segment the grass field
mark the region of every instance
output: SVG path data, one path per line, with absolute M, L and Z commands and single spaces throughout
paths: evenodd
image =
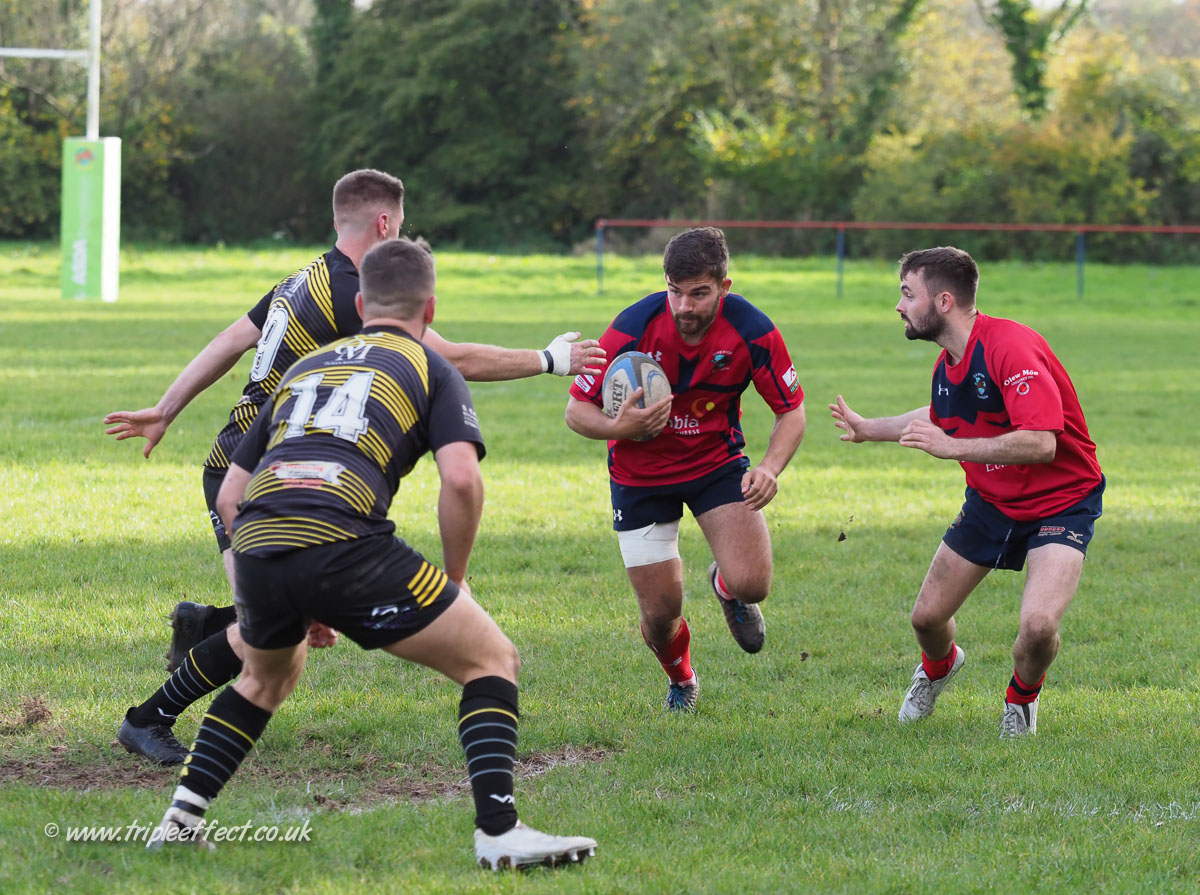
M 523 653 L 519 809 L 534 826 L 598 839 L 597 858 L 570 870 L 489 876 L 472 863 L 470 807 L 454 725 L 459 689 L 429 672 L 347 644 L 313 655 L 300 685 L 209 816 L 228 825 L 310 824 L 310 843 L 228 843 L 214 853 L 147 853 L 139 843 L 67 843 L 67 826 L 155 824 L 176 777 L 127 755 L 114 741 L 121 713 L 161 684 L 166 615 L 178 599 L 229 602 L 201 496 L 199 465 L 246 377 L 245 363 L 192 404 L 151 458 L 102 434 L 105 412 L 151 405 L 191 356 L 312 251 L 125 251 L 117 305 L 60 300 L 56 249 L 6 244 L 0 302 L 0 519 L 0 892 L 395 892 L 399 893 L 1114 892 L 1200 891 L 1200 453 L 1200 270 L 1091 266 L 1082 302 L 1070 266 L 984 264 L 980 307 L 1042 330 L 1072 374 L 1109 480 L 1105 509 L 1042 701 L 1038 737 L 1010 743 L 996 736 L 1023 576 L 1000 572 L 987 579 L 957 617 L 968 663 L 929 721 L 901 729 L 894 717 L 917 656 L 907 613 L 940 535 L 962 501 L 959 467 L 891 445 L 842 445 L 824 407 L 838 392 L 867 416 L 901 412 L 927 400 L 934 346 L 905 341 L 895 315 L 895 266 L 850 263 L 844 299 L 834 298 L 833 261 L 735 258 L 734 286 L 771 315 L 788 342 L 808 398 L 809 432 L 768 510 L 776 561 L 765 651 L 748 657 L 731 640 L 706 583 L 707 547 L 690 518 L 681 531 L 694 661 L 704 683 L 698 714 L 679 718 L 661 711 L 666 679 L 638 637 L 635 608 L 610 527 L 603 444 L 578 438 L 561 422 L 567 381 L 552 377 L 473 388 L 490 451 L 483 468 L 489 497 L 472 565 L 472 589 Z M 448 338 L 537 348 L 566 328 L 597 335 L 620 307 L 660 286 L 658 259 L 608 259 L 605 295 L 596 296 L 592 259 L 441 254 L 437 327 Z M 428 461 L 404 481 L 392 514 L 406 538 L 435 557 L 436 474 Z M 744 405 L 751 457 L 761 456 L 770 416 L 751 390 Z M 196 710 L 179 720 L 181 740 L 195 734 Z

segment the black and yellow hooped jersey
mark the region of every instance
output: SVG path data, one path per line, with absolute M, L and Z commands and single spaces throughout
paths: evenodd
M 394 531 L 386 515 L 401 480 L 423 454 L 459 440 L 476 444 L 480 458 L 485 452 L 472 399 L 464 379 L 453 366 L 404 331 L 394 327 L 372 326 L 353 337 L 336 341 L 302 358 L 285 372 L 270 401 L 230 459 L 240 467 L 253 471 L 232 535 L 233 549 L 240 554 L 265 555 Z
M 247 315 L 261 332 L 248 381 L 239 400 L 231 410 L 227 424 L 218 434 L 203 466 L 220 471 L 228 467 L 230 458 L 286 370 L 300 357 L 336 339 L 352 335 L 361 329 L 361 320 L 354 306 L 359 284 L 358 270 L 347 256 L 335 247 L 279 283 Z

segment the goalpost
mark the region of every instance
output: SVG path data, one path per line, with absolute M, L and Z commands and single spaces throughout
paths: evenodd
M 0 48 L 0 57 L 55 59 L 85 63 L 88 68 L 86 133 L 84 137 L 64 138 L 62 156 L 61 237 L 62 257 L 62 294 L 64 298 L 116 301 L 119 287 L 120 175 L 121 141 L 117 137 L 99 138 L 99 107 L 101 0 L 90 0 L 88 50 Z

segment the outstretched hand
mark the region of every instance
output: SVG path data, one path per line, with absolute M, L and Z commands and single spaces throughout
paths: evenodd
M 106 429 L 106 434 L 113 435 L 118 441 L 133 437 L 142 437 L 148 441 L 142 452 L 147 459 L 156 445 L 160 442 L 170 424 L 156 406 L 134 412 L 120 411 L 108 414 L 104 420 L 104 424 L 110 424 L 110 428 Z
M 581 334 L 577 332 L 567 332 L 556 337 L 547 348 L 553 359 L 553 366 L 548 372 L 562 376 L 583 374 L 600 375 L 603 371 L 606 352 L 599 347 L 599 341 L 592 339 L 578 341 Z
M 840 437 L 841 441 L 860 443 L 866 440 L 862 433 L 862 426 L 864 419 L 861 415 L 853 411 L 839 394 L 836 398 L 836 403 L 828 405 L 836 427 L 845 431 Z

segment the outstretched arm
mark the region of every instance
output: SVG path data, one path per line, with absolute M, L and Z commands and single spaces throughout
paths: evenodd
M 576 332 L 565 333 L 555 338 L 544 350 L 516 349 L 477 343 L 457 343 L 446 340 L 433 330 L 426 328 L 423 343 L 451 362 L 468 381 L 499 381 L 531 377 L 546 372 L 564 376 L 583 374 L 600 375 L 603 371 L 604 351 L 596 340 L 577 341 L 580 334 Z
M 742 480 L 742 491 L 746 506 L 752 510 L 758 510 L 766 506 L 778 491 L 777 479 L 794 454 L 802 439 L 806 428 L 806 414 L 803 402 L 798 408 L 776 415 L 766 452 L 759 464 L 746 471 Z
M 1056 432 L 1048 430 L 1016 430 L 985 438 L 952 438 L 929 420 L 914 420 L 905 429 L 898 442 L 903 446 L 922 450 L 937 458 L 1000 465 L 1017 465 L 1050 463 L 1055 459 L 1057 443 Z
M 838 395 L 835 404 L 828 405 L 836 427 L 845 430 L 839 440 L 858 443 L 866 441 L 899 441 L 907 426 L 915 420 L 929 421 L 929 406 L 922 406 L 899 416 L 876 418 L 865 418 L 855 412 L 847 405 L 842 396 Z
M 111 426 L 105 431 L 119 440 L 135 437 L 148 439 L 142 453 L 148 458 L 165 433 L 169 425 L 192 400 L 232 368 L 246 351 L 257 343 L 262 332 L 247 316 L 243 316 L 215 337 L 188 364 L 159 400 L 155 406 L 137 411 L 119 411 L 108 414 L 103 421 Z

